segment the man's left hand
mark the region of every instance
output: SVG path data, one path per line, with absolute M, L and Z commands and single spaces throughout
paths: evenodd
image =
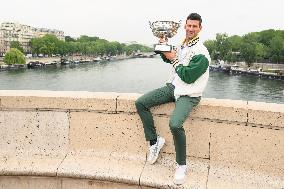
M 171 60 L 175 58 L 176 56 L 176 51 L 173 50 L 169 52 L 165 52 L 163 53 L 168 60 Z

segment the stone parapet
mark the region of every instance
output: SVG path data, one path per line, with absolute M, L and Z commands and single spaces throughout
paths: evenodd
M 146 163 L 148 145 L 145 140 L 141 120 L 137 114 L 134 101 L 142 94 L 78 92 L 70 91 L 0 91 L 0 188 L 35 188 L 41 184 L 46 182 L 45 188 L 99 188 L 115 187 L 120 188 L 177 188 L 172 182 L 175 165 L 175 153 L 171 134 L 168 124 L 170 115 L 174 107 L 174 103 L 165 104 L 151 109 L 158 133 L 166 138 L 166 143 L 157 162 L 153 166 Z M 284 104 L 279 104 L 221 99 L 209 99 L 203 98 L 200 103 L 194 110 L 184 124 L 187 137 L 187 160 L 189 169 L 188 176 L 183 188 L 205 188 L 209 189 L 226 188 L 284 188 Z

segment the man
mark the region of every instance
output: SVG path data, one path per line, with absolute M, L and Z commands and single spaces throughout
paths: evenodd
M 150 164 L 156 163 L 159 153 L 165 142 L 164 138 L 157 135 L 150 109 L 151 107 L 170 102 L 175 102 L 175 108 L 172 113 L 169 124 L 173 138 L 176 154 L 176 160 L 177 164 L 174 179 L 174 184 L 184 184 L 187 166 L 186 163 L 186 138 L 183 124 L 192 110 L 200 101 L 203 92 L 206 86 L 209 76 L 209 64 L 211 60 L 208 52 L 206 48 L 200 40 L 198 35 L 202 28 L 202 19 L 200 15 L 196 13 L 192 13 L 187 18 L 184 28 L 186 32 L 186 36 L 182 44 L 178 46 L 176 51 L 166 52 L 160 55 L 165 62 L 172 64 L 173 71 L 169 80 L 164 87 L 159 88 L 145 94 L 139 98 L 137 100 L 135 104 L 139 115 L 142 121 L 146 140 L 150 142 L 149 152 L 147 160 Z M 164 42 L 164 40 L 160 38 L 160 42 Z

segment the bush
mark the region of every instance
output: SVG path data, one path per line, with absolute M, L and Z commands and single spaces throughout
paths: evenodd
M 25 64 L 26 62 L 26 61 L 25 57 L 23 53 L 17 49 L 13 48 L 11 48 L 10 51 L 5 54 L 4 61 L 5 64 Z

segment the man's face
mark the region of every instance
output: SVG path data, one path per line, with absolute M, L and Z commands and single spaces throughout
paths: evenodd
M 197 36 L 200 31 L 201 31 L 202 27 L 203 26 L 198 25 L 200 24 L 198 20 L 187 20 L 184 29 L 185 27 L 186 33 L 186 39 L 192 39 Z

